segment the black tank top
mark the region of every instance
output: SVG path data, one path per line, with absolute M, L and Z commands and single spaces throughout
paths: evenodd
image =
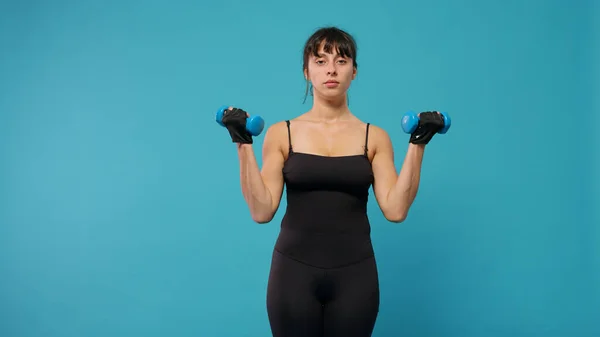
M 367 212 L 368 193 L 374 179 L 371 164 L 368 157 L 368 136 L 369 124 L 367 124 L 364 154 L 333 157 L 294 152 L 291 141 L 290 122 L 286 120 L 289 142 L 289 154 L 283 168 L 283 175 L 286 186 L 287 208 L 281 224 L 281 230 L 275 245 L 276 250 L 294 259 L 310 265 L 325 268 L 332 268 L 352 264 L 374 255 L 370 234 L 371 230 Z

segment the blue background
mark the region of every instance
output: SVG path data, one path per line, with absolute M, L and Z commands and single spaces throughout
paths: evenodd
M 390 1 L 228 1 L 120 1 L 4 1 L 0 6 L 0 337 L 269 336 L 265 297 L 271 254 L 286 200 L 270 225 L 253 224 L 240 192 L 237 155 L 226 131 L 215 123 L 214 114 L 221 104 L 235 105 L 266 118 L 267 126 L 307 111 L 311 104 L 303 105 L 302 46 L 310 34 L 321 26 L 336 25 L 354 34 L 359 46 L 359 74 L 350 91 L 350 107 L 359 118 L 385 128 L 393 139 L 399 169 L 409 141 L 399 126 L 404 111 L 440 109 L 452 114 L 453 126 L 448 134 L 435 137 L 426 150 L 420 193 L 404 224 L 386 223 L 372 196 L 369 205 L 383 296 L 375 336 L 501 337 L 542 336 L 583 337 L 600 336 L 600 241 L 599 192 L 599 42 L 599 7 L 591 1 Z M 254 149 L 260 158 L 263 136 L 259 136 Z

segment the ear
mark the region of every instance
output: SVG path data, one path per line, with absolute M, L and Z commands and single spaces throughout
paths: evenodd
M 355 66 L 353 69 L 353 74 L 352 79 L 354 80 L 357 74 L 357 69 Z
M 304 71 L 304 74 L 305 80 L 309 80 L 308 74 L 308 70 L 306 69 L 304 69 L 303 73 Z

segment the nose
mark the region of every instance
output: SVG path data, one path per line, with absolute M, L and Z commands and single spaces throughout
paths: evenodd
M 333 64 L 330 64 L 327 70 L 327 74 L 329 75 L 333 75 L 337 73 L 336 72 L 335 64 L 331 63 Z

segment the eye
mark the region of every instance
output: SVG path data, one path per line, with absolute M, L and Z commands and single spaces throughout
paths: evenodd
M 346 60 L 342 59 L 338 61 L 342 64 L 346 64 L 348 62 Z

